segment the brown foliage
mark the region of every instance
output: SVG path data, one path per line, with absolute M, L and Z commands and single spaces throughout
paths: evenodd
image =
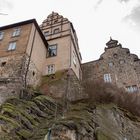
M 129 111 L 133 114 L 139 116 L 140 116 L 140 95 L 135 93 L 128 93 L 122 89 L 120 89 L 117 87 L 108 83 L 106 83 L 99 81 L 97 82 L 91 81 L 84 83 L 85 92 L 87 93 L 89 98 L 88 101 L 92 102 L 101 103 L 114 103 L 120 107 L 125 109 Z

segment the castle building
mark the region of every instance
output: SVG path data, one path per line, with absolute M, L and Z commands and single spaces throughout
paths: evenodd
M 53 12 L 43 21 L 43 22 L 40 27 L 45 37 L 48 42 L 49 46 L 48 47 L 48 52 L 46 62 L 46 70 L 44 74 L 47 75 L 55 73 L 57 71 L 68 69 L 71 69 L 75 74 L 78 79 L 82 79 L 81 62 L 82 58 L 79 49 L 78 40 L 75 29 L 74 28 L 72 23 L 67 19 L 57 13 Z
M 39 27 L 35 19 L 33 19 L 13 24 L 1 27 L 0 28 L 0 94 L 1 100 L 6 99 L 6 96 L 16 95 L 20 90 L 29 87 L 34 87 L 39 86 L 41 82 L 42 76 L 55 74 L 58 71 L 67 70 L 77 78 L 75 79 L 81 80 L 82 76 L 81 65 L 81 59 L 82 61 L 81 55 L 79 49 L 77 36 L 73 26 L 71 22 L 67 19 L 57 13 L 52 12 L 47 18 L 47 19 L 43 21 L 42 25 Z
M 48 44 L 37 23 L 35 19 L 30 19 L 32 20 L 29 20 L 13 24 L 1 27 L 0 28 L 0 92 L 1 100 L 7 96 L 16 95 L 14 94 L 19 93 L 19 90 L 26 87 L 31 85 L 34 86 L 38 85 L 40 83 L 41 77 L 43 73 L 46 57 Z
M 1 27 L 0 28 L 0 104 L 8 97 L 14 96 L 19 94 L 21 89 L 29 87 L 35 87 L 41 84 L 42 76 L 50 75 L 54 75 L 58 71 L 65 71 L 71 72 L 71 84 L 73 89 L 72 93 L 77 94 L 78 91 L 80 95 L 83 88 L 81 85 L 81 81 L 102 81 L 116 85 L 121 88 L 123 88 L 127 91 L 131 93 L 138 93 L 140 90 L 140 60 L 137 55 L 131 54 L 128 48 L 123 48 L 121 44 L 119 44 L 117 40 L 110 39 L 106 44 L 105 52 L 100 56 L 100 59 L 87 63 L 81 64 L 82 59 L 79 48 L 77 35 L 72 23 L 67 19 L 57 13 L 52 12 L 42 23 L 39 27 L 35 19 L 33 19 L 13 24 Z M 63 85 L 60 91 L 65 93 Z M 76 88 L 76 93 L 73 92 Z
M 120 88 L 124 88 L 127 92 L 133 93 L 137 93 L 140 92 L 140 60 L 137 55 L 133 54 L 131 54 L 128 48 L 123 48 L 121 44 L 119 44 L 117 40 L 114 40 L 110 38 L 110 41 L 106 43 L 106 45 L 105 52 L 101 55 L 99 59 L 97 60 L 82 64 L 83 78 L 83 80 L 99 81 L 103 81 L 106 83 L 110 83 L 114 85 L 116 85 Z

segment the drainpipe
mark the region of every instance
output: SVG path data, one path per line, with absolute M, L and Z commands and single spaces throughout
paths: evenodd
M 26 71 L 25 74 L 25 83 L 24 84 L 26 90 L 27 87 L 27 76 L 29 69 L 30 62 L 33 49 L 35 38 L 36 33 L 36 29 L 35 29 L 33 37 L 33 42 L 32 40 L 31 48 L 29 56 L 29 58 Z

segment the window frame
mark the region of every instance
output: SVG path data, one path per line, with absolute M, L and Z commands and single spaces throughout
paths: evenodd
M 2 31 L 0 31 L 0 40 L 3 40 L 4 36 L 4 32 Z
M 47 38 L 50 34 L 50 32 L 49 31 L 45 31 L 44 34 L 45 38 Z
M 47 58 L 52 57 L 58 56 L 57 55 L 57 47 L 59 45 L 55 44 L 50 45 L 48 47 Z M 48 50 L 52 47 L 55 46 L 56 48 L 54 49 Z M 52 55 L 53 51 L 55 51 L 55 52 L 54 56 L 53 53 Z M 51 51 L 52 51 L 52 52 L 51 53 Z
M 104 82 L 107 83 L 111 83 L 112 81 L 111 74 L 109 73 L 105 73 L 103 79 L 104 77 Z
M 47 65 L 47 75 L 50 75 L 55 73 L 55 64 L 49 64 L 51 65 Z
M 11 51 L 17 50 L 16 49 L 16 45 L 17 47 L 16 43 L 17 45 L 16 41 L 12 41 L 14 42 L 9 42 L 8 49 L 6 50 Z
M 19 27 L 16 28 L 12 30 L 14 30 L 12 33 L 12 37 L 15 37 L 20 36 L 21 32 L 21 28 Z
M 129 93 L 136 93 L 140 90 L 139 89 L 137 85 L 131 85 L 133 86 L 128 86 L 126 87 L 126 91 Z
M 59 28 L 55 28 L 53 31 L 53 34 L 56 34 L 60 32 L 60 29 Z
M 74 50 L 73 53 L 73 63 L 76 68 L 77 63 L 76 58 L 77 58 Z

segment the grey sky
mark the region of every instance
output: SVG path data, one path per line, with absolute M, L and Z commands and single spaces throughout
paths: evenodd
M 12 2 L 9 1 L 11 0 L 0 0 L 0 12 L 4 12 L 6 8 L 7 9 L 11 9 L 13 7 Z
M 139 18 L 140 12 L 140 0 L 40 0 L 22 0 L 24 1 L 16 0 L 0 0 L 0 12 L 8 13 L 8 16 L 0 16 L 1 21 L 0 22 L 0 26 L 34 18 L 38 21 L 39 25 L 52 11 L 57 12 L 70 20 L 73 24 L 77 33 L 78 38 L 79 42 L 79 46 L 83 57 L 83 62 L 94 60 L 99 58 L 101 54 L 104 50 L 106 43 L 109 39 L 111 35 L 113 39 L 119 40 L 123 47 L 128 47 L 132 53 L 134 53 L 140 56 L 140 17 Z

